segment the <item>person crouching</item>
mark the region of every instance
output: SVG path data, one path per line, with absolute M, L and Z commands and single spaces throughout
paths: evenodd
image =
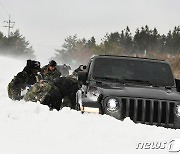
M 59 111 L 61 107 L 62 99 L 60 92 L 56 86 L 50 81 L 41 79 L 40 81 L 34 84 L 31 88 L 26 94 L 24 97 L 24 99 L 25 101 L 40 102 L 41 104 L 49 106 L 50 110 L 51 110 L 55 109 Z

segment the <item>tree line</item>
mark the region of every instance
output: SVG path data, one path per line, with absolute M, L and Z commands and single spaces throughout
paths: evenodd
M 60 63 L 67 63 L 72 65 L 78 63 L 86 63 L 89 58 L 93 55 L 101 54 L 101 55 L 105 54 L 122 55 L 140 55 L 144 54 L 149 57 L 153 57 L 153 55 L 157 54 L 161 55 L 162 54 L 168 54 L 175 55 L 180 53 L 180 26 L 176 26 L 173 30 L 171 30 L 166 34 L 160 34 L 156 28 L 150 29 L 147 25 L 137 29 L 133 35 L 128 26 L 120 32 L 107 33 L 101 40 L 98 44 L 94 36 L 89 39 L 82 38 L 82 39 L 78 38 L 77 35 L 69 36 L 65 39 L 65 41 L 62 45 L 61 49 L 55 49 L 55 57 L 51 57 L 56 60 Z M 33 49 L 30 45 L 29 41 L 26 41 L 25 37 L 20 34 L 19 30 L 14 31 L 9 37 L 5 36 L 1 31 L 0 34 L 0 55 L 10 55 L 18 57 L 22 57 L 35 58 Z
M 17 57 L 34 58 L 35 58 L 34 51 L 32 47 L 32 45 L 31 47 L 29 41 L 26 41 L 25 37 L 20 34 L 19 30 L 14 31 L 16 32 L 10 33 L 12 34 L 8 37 L 2 34 L 4 33 L 0 32 L 0 55 L 12 56 Z
M 95 37 L 92 37 L 88 40 L 84 38 L 80 39 L 76 35 L 72 36 L 68 36 L 62 46 L 62 49 L 55 49 L 56 53 L 54 59 L 58 60 L 62 63 L 67 63 L 72 64 L 78 62 L 82 63 L 86 63 L 90 56 L 98 54 L 127 55 L 138 55 L 147 54 L 145 55 L 151 58 L 154 54 L 169 54 L 174 55 L 180 53 L 180 26 L 176 26 L 172 31 L 170 30 L 166 35 L 164 34 L 161 35 L 156 28 L 151 29 L 146 25 L 136 30 L 134 35 L 132 35 L 132 33 L 129 27 L 128 26 L 120 32 L 107 33 L 103 38 L 99 44 L 96 43 L 96 41 Z

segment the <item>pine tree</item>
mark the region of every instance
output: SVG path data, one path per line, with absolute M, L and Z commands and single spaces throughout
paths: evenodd
M 20 34 L 19 30 L 16 30 L 13 34 L 12 32 L 10 37 L 3 36 L 2 32 L 1 34 L 0 32 L 0 44 L 1 54 L 14 56 L 17 57 L 25 57 L 32 58 L 36 57 L 34 55 L 34 51 L 32 47 L 28 41 L 26 41 L 25 37 L 24 37 Z

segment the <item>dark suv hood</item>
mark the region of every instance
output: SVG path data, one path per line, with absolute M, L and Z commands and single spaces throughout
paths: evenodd
M 164 100 L 179 101 L 180 103 L 180 93 L 176 92 L 174 91 L 176 90 L 170 90 L 170 89 L 154 87 L 146 86 L 134 86 L 130 85 L 130 86 L 119 85 L 119 86 L 113 84 L 109 84 L 107 85 L 103 85 L 99 86 L 98 84 L 99 91 L 100 90 L 104 97 L 108 96 L 125 97 L 143 98 L 152 99 Z

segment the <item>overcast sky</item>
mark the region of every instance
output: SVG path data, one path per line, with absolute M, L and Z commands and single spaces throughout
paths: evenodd
M 175 25 L 176 26 L 180 25 L 180 0 L 0 0 L 0 31 L 4 32 L 4 34 L 7 34 L 7 28 L 2 27 L 4 20 L 8 20 L 8 14 L 11 14 L 11 19 L 16 22 L 13 31 L 16 29 L 19 29 L 21 34 L 27 38 L 35 50 L 37 56 L 42 59 L 50 57 L 53 53 L 55 48 L 60 48 L 64 41 L 67 36 L 77 34 L 78 38 L 84 38 L 88 39 L 94 35 L 98 42 L 100 42 L 100 39 L 104 37 L 104 34 L 118 31 L 119 32 L 127 26 L 129 26 L 132 32 L 134 33 L 136 29 L 141 27 L 147 25 L 151 28 L 156 27 L 161 34 L 167 34 L 168 31 L 173 29 Z

